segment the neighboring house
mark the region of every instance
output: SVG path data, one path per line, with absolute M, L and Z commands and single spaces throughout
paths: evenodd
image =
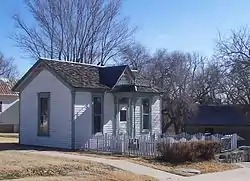
M 202 105 L 198 108 L 197 112 L 193 118 L 185 122 L 185 131 L 189 133 L 194 133 L 207 132 L 217 134 L 215 133 L 224 134 L 231 134 L 236 133 L 240 136 L 246 140 L 240 142 L 240 144 L 245 145 L 250 145 L 250 105 Z
M 0 131 L 1 133 L 5 133 L 18 132 L 19 124 L 19 104 L 18 93 L 12 91 L 11 88 L 11 84 L 7 82 L 0 80 Z
M 141 79 L 137 72 L 130 69 L 129 66 L 117 66 L 107 67 L 61 61 L 43 59 L 39 59 L 12 89 L 20 93 L 20 133 L 19 138 L 21 144 L 68 148 L 80 148 L 92 136 L 96 134 L 105 133 L 114 135 L 123 134 L 127 134 L 131 137 L 135 137 L 143 134 L 161 134 L 161 99 L 160 92 L 143 79 Z

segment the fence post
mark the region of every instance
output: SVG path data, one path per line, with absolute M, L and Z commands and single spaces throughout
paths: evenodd
M 98 136 L 96 137 L 97 139 L 97 153 L 99 148 L 98 145 Z
M 88 144 L 87 149 L 89 152 L 90 148 L 90 139 L 88 139 L 87 146 Z
M 237 148 L 237 134 L 233 134 L 231 138 L 231 148 L 232 150 Z
M 103 151 L 107 151 L 107 133 L 104 134 L 103 147 Z

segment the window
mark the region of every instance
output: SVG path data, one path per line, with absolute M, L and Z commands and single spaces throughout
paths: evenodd
M 127 121 L 127 110 L 120 110 L 120 121 Z
M 102 98 L 100 96 L 97 96 L 93 97 L 93 117 L 94 121 L 93 126 L 93 130 L 94 134 L 100 132 L 102 132 L 102 126 L 103 128 L 102 123 Z
M 38 136 L 49 136 L 49 123 L 50 117 L 49 119 L 50 113 L 50 93 L 39 93 L 38 96 Z
M 212 128 L 205 128 L 205 133 L 209 133 L 213 134 L 214 133 L 214 129 Z
M 145 130 L 149 130 L 150 128 L 150 107 L 149 100 L 147 99 L 143 99 L 142 102 L 142 129 Z
M 0 101 L 0 112 L 2 112 L 2 101 Z

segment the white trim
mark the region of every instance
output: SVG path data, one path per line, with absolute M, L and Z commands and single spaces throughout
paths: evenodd
M 111 89 L 111 90 L 115 89 L 113 88 L 116 87 L 118 82 L 119 82 L 122 77 L 123 75 L 124 77 L 125 72 L 129 70 L 126 70 L 130 67 L 128 65 L 123 71 L 119 77 L 115 84 Z M 133 83 L 134 80 L 130 77 L 129 77 L 132 83 L 131 85 L 135 85 Z M 132 76 L 133 76 L 133 75 L 132 74 Z
M 73 64 L 86 65 L 97 67 L 106 67 L 104 66 L 98 65 L 86 63 L 84 63 L 69 61 L 65 60 L 53 59 L 41 57 L 40 56 L 38 60 L 42 60 L 55 61 L 65 63 Z
M 43 57 L 39 57 L 38 60 L 45 60 L 54 61 L 66 63 L 72 64 L 87 65 L 95 67 L 105 68 L 110 67 L 119 67 L 124 65 L 113 65 L 103 66 L 94 64 L 86 63 L 77 62 L 64 60 L 62 59 L 63 60 L 56 59 L 52 59 Z
M 0 94 L 0 96 L 12 96 L 19 97 L 19 95 L 17 94 Z

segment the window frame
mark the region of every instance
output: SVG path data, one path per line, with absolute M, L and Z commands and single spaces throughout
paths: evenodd
M 205 133 L 209 133 L 214 134 L 214 128 L 212 127 L 205 127 L 204 131 Z
M 152 128 L 151 123 L 151 100 L 148 98 L 142 98 L 141 101 L 141 124 L 142 132 L 147 132 L 151 131 L 151 126 Z M 148 106 L 149 108 L 148 113 L 144 113 L 144 105 L 143 103 L 145 100 L 148 101 L 149 106 Z M 144 116 L 148 116 L 148 123 L 149 127 L 148 128 L 144 128 Z
M 104 104 L 103 102 L 104 98 L 103 100 L 103 95 L 101 95 L 95 94 L 97 95 L 92 95 L 92 134 L 101 133 L 103 133 L 103 112 L 104 114 L 103 109 L 103 104 Z M 100 98 L 101 102 L 101 113 L 95 113 L 95 108 L 94 110 L 95 105 L 94 104 L 94 99 L 96 98 Z M 96 133 L 95 128 L 95 116 L 100 116 L 100 131 L 97 131 Z
M 51 108 L 50 101 L 51 103 L 50 99 L 51 95 L 50 97 L 50 92 L 42 92 L 38 93 L 38 110 L 37 114 L 38 118 L 37 133 L 37 136 L 45 137 L 49 137 L 50 135 L 50 111 Z M 48 102 L 48 123 L 47 130 L 48 131 L 44 132 L 40 130 L 41 118 L 40 120 L 41 116 L 41 100 L 42 98 L 46 98 Z
M 0 100 L 0 113 L 4 112 L 3 111 L 3 102 L 4 101 Z
M 125 110 L 121 109 L 119 112 L 119 121 L 122 122 L 127 122 L 127 117 L 128 119 L 127 113 L 128 115 L 127 109 Z M 121 121 L 121 115 L 122 117 L 121 112 L 125 112 L 125 120 L 122 119 Z

